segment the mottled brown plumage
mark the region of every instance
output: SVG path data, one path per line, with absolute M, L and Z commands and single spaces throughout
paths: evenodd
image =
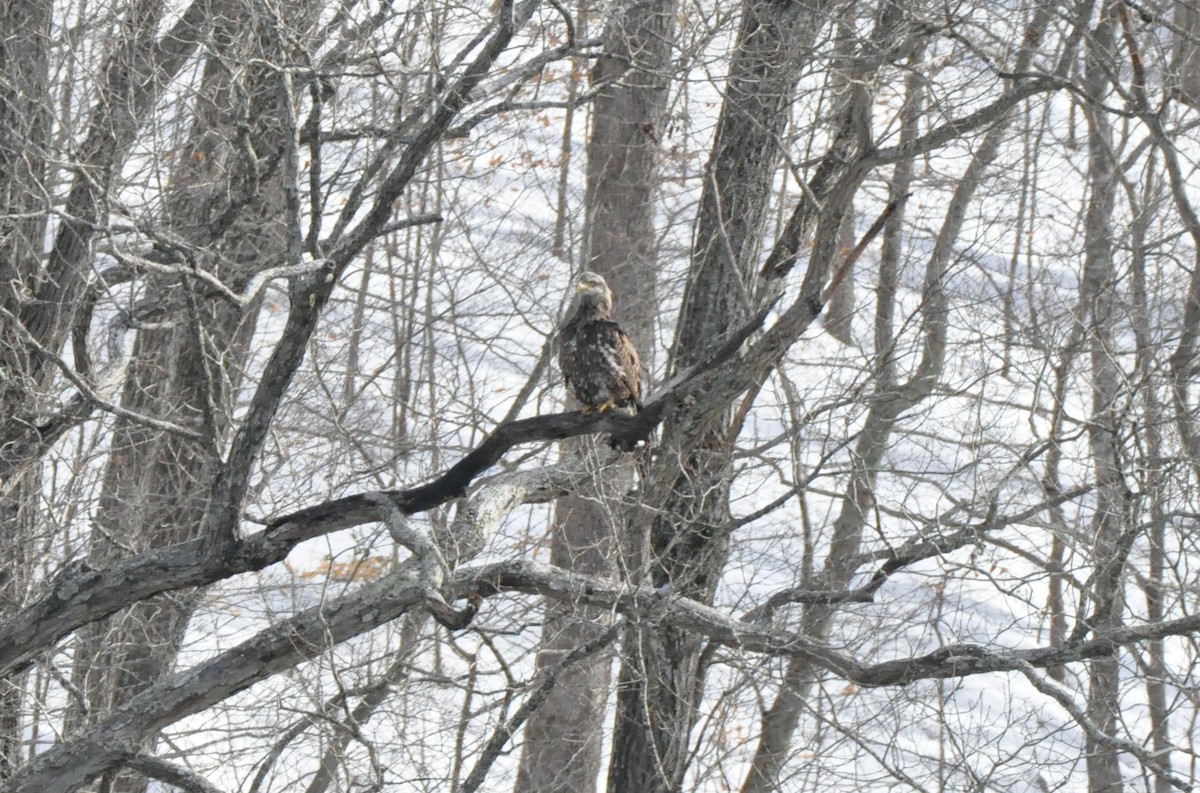
M 581 276 L 576 286 L 577 304 L 575 312 L 563 328 L 559 358 L 560 367 L 569 390 L 582 403 L 584 414 L 593 410 L 603 412 L 614 407 L 629 408 L 633 413 L 641 409 L 640 358 L 630 338 L 611 317 L 612 295 L 604 279 L 596 273 L 587 272 Z

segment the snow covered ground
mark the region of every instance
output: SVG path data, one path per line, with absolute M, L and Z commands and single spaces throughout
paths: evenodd
M 418 484 L 457 460 L 509 413 L 566 309 L 581 233 L 587 110 L 575 115 L 563 190 L 563 110 L 498 115 L 463 140 L 448 140 L 398 214 L 439 211 L 445 220 L 384 239 L 345 277 L 267 449 L 248 513 L 259 520 L 350 492 Z M 1036 99 L 1018 125 L 1050 119 L 1036 153 L 1035 223 L 1016 218 L 1015 194 L 1028 179 L 1029 148 L 1016 134 L 972 204 L 947 282 L 951 312 L 947 363 L 934 393 L 900 418 L 882 465 L 862 553 L 880 555 L 912 538 L 1024 512 L 1047 499 L 1042 480 L 1055 401 L 1053 374 L 1077 318 L 1087 153 L 1064 142 L 1069 98 Z M 401 661 L 385 705 L 350 736 L 338 790 L 442 791 L 467 775 L 481 742 L 516 708 L 532 674 L 542 612 L 536 598 L 490 598 L 471 628 L 455 635 L 425 623 L 415 650 L 396 656 L 405 624 L 379 629 L 168 729 L 159 753 L 185 761 L 226 790 L 302 790 L 321 752 L 344 735 L 330 724 L 354 707 L 342 700 Z M 824 673 L 815 681 L 783 779 L 782 790 L 1086 791 L 1083 731 L 1064 709 L 1016 672 L 866 690 Z M 760 395 L 737 447 L 732 511 L 737 518 L 793 493 L 779 508 L 737 530 L 716 602 L 740 615 L 780 590 L 804 584 L 821 567 L 844 494 L 852 450 L 873 390 L 876 245 L 857 265 L 853 344 L 843 345 L 814 325 Z M 828 643 L 870 663 L 918 655 L 952 643 L 1025 649 L 1049 643 L 1049 560 L 1055 535 L 1063 545 L 1065 574 L 1079 582 L 1091 575 L 1090 536 L 1095 497 L 1090 492 L 1063 504 L 1060 526 L 1044 511 L 986 533 L 986 539 L 896 572 L 869 602 L 841 607 Z M 204 593 L 177 665 L 185 669 L 250 637 L 260 629 L 379 577 L 407 556 L 381 527 L 370 525 L 309 541 L 275 567 L 218 584 Z M 719 60 L 677 82 L 664 154 L 659 247 L 661 310 L 651 383 L 661 381 L 681 296 L 704 162 L 720 99 Z M 785 661 L 724 649 L 716 652 L 698 725 L 689 790 L 720 791 L 739 788 L 756 742 L 759 716 L 780 688 Z M 896 325 L 898 370 L 906 378 L 920 355 L 923 266 L 975 139 L 940 150 L 919 164 L 908 216 Z M 1195 603 L 1194 492 L 1176 447 L 1160 472 L 1145 469 L 1136 414 L 1127 428 L 1135 482 L 1161 485 L 1168 512 L 1169 616 L 1183 616 Z M 1165 642 L 1175 771 L 1189 777 L 1197 733 L 1195 647 L 1189 638 Z M 1067 377 L 1059 484 L 1064 491 L 1092 480 L 1086 425 L 1091 412 L 1090 367 L 1081 355 Z M 1174 345 L 1189 244 L 1163 219 L 1149 302 L 1165 357 Z M 547 561 L 551 507 L 535 505 L 512 512 L 477 562 L 518 557 Z M 1143 745 L 1149 733 L 1145 652 L 1122 654 L 1122 736 Z M 970 62 L 930 76 L 930 97 L 960 113 L 987 99 L 994 85 L 963 80 L 982 65 Z M 282 328 L 286 295 L 273 289 L 264 302 L 246 394 Z M 1126 594 L 1129 619 L 1145 616 L 1149 545 L 1143 534 L 1134 542 Z M 819 139 L 823 75 L 813 73 L 795 110 L 797 139 Z M 558 411 L 565 397 L 553 365 L 537 378 L 521 416 Z M 880 171 L 859 194 L 857 228 L 865 231 L 884 203 L 888 173 Z M 260 789 L 251 785 L 281 724 L 309 727 L 281 749 Z M 549 447 L 512 451 L 504 464 L 528 468 L 554 461 L 559 450 Z M 514 775 L 520 733 L 484 788 L 504 791 Z M 1085 708 L 1086 672 L 1078 663 L 1065 668 L 1062 688 Z M 1133 330 L 1119 327 L 1119 363 L 1135 386 Z M 1134 758 L 1124 757 L 1129 790 L 1149 790 L 1152 782 Z M 413 518 L 423 532 L 452 518 L 454 507 Z M 561 93 L 567 66 L 553 65 L 540 90 Z M 1003 299 L 1010 284 L 1017 329 L 1006 330 Z M 775 615 L 780 624 L 798 627 L 801 610 L 792 606 Z M 882 91 L 879 117 L 895 112 L 896 94 Z M 866 558 L 853 585 L 864 584 L 879 564 Z M 567 252 L 558 257 L 551 244 L 560 222 Z M 1120 249 L 1123 292 L 1128 295 L 1128 250 Z M 796 187 L 781 175 L 780 194 L 796 199 Z M 1078 606 L 1077 592 L 1068 587 L 1067 616 Z M 51 684 L 46 702 L 66 696 Z

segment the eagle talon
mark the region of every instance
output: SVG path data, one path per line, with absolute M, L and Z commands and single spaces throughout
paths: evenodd
M 580 412 L 580 416 L 585 416 L 592 412 L 593 408 L 589 405 L 584 405 Z

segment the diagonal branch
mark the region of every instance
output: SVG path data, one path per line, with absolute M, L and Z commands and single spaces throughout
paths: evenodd
M 1164 766 L 1160 759 L 1140 745 L 1105 733 L 1074 700 L 1074 695 L 1050 680 L 1042 677 L 1028 664 L 1022 664 L 1018 668 L 1037 690 L 1053 699 L 1068 712 L 1072 719 L 1081 726 L 1086 733 L 1101 743 L 1136 757 L 1141 764 L 1176 789 L 1189 792 L 1194 789 L 1192 785 L 1173 774 L 1168 766 Z
M 306 353 L 308 343 L 343 272 L 393 216 L 395 201 L 401 196 L 425 159 L 506 49 L 517 29 L 512 0 L 501 0 L 494 29 L 478 55 L 444 94 L 431 104 L 430 115 L 381 184 L 374 202 L 364 218 L 332 244 L 322 271 L 304 279 L 294 278 L 290 294 L 292 304 L 280 342 L 273 350 L 231 446 L 227 461 L 216 478 L 211 494 L 212 507 L 198 535 L 207 539 L 210 552 L 225 555 L 236 553 L 238 542 L 236 535 L 237 518 L 248 487 L 251 471 L 284 397 Z
M 922 656 L 904 657 L 871 664 L 796 632 L 759 624 L 748 624 L 712 606 L 678 596 L 668 589 L 633 586 L 530 561 L 511 561 L 457 570 L 446 586 L 448 598 L 485 597 L 512 592 L 541 595 L 565 604 L 604 607 L 632 620 L 650 620 L 704 636 L 738 651 L 802 658 L 841 678 L 865 687 L 899 686 L 926 679 L 954 678 L 993 672 L 1019 672 L 1112 655 L 1119 647 L 1173 635 L 1192 635 L 1200 631 L 1200 614 L 1164 622 L 1117 627 L 1099 632 L 1091 639 L 1032 649 L 1015 649 L 963 644 L 944 646 Z M 147 689 L 95 726 L 41 754 L 7 780 L 6 793 L 68 793 L 119 764 L 127 763 L 133 747 L 155 732 L 186 717 L 201 712 L 263 680 L 288 670 L 333 646 L 383 626 L 425 603 L 426 596 L 414 565 L 404 565 L 393 574 L 269 627 L 245 642 Z
M 186 767 L 143 753 L 134 755 L 124 760 L 123 764 L 149 778 L 163 782 L 188 793 L 224 793 L 210 782 Z
M 194 440 L 199 440 L 202 436 L 197 432 L 174 422 L 130 410 L 103 398 L 101 394 L 58 355 L 41 344 L 28 329 L 23 326 L 17 316 L 0 306 L 0 316 L 18 336 L 20 340 L 60 370 L 64 377 L 76 387 L 82 397 L 92 404 L 107 412 L 139 424 Z
M 406 515 L 427 511 L 465 494 L 474 479 L 501 459 L 515 445 L 607 432 L 625 446 L 647 438 L 666 416 L 722 372 L 739 366 L 738 349 L 766 319 L 770 305 L 727 337 L 704 361 L 678 376 L 634 418 L 610 412 L 599 414 L 562 413 L 517 420 L 500 425 L 481 445 L 441 475 L 423 485 L 403 490 L 361 493 L 326 502 L 273 520 L 265 529 L 215 551 L 201 539 L 129 557 L 98 570 L 79 560 L 64 567 L 49 585 L 44 595 L 0 624 L 0 675 L 23 667 L 75 629 L 108 616 L 126 606 L 164 592 L 209 584 L 279 562 L 300 542 L 365 523 L 387 521 L 392 504 Z M 235 512 L 224 529 L 233 533 L 241 518 Z
M 618 626 L 614 624 L 597 637 L 574 648 L 561 658 L 556 665 L 549 669 L 525 701 L 511 717 L 498 726 L 480 752 L 480 757 L 459 789 L 462 793 L 473 793 L 480 788 L 488 772 L 506 745 L 531 715 L 547 701 L 561 674 L 572 666 L 610 645 L 618 631 Z

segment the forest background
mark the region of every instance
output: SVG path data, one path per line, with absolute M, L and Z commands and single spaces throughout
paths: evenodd
M 442 0 L 8 0 L 0 10 L 0 790 L 22 793 L 185 791 L 468 791 L 1191 790 L 1198 776 L 1197 522 L 1200 518 L 1200 407 L 1195 390 L 1200 312 L 1200 10 L 1194 0 L 973 1 L 800 0 L 455 3 Z M 646 365 L 643 413 L 583 415 L 567 399 L 553 356 L 575 278 L 586 269 L 604 274 Z

